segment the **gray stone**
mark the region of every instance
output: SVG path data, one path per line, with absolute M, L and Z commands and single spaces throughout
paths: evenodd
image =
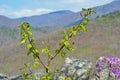
M 40 80 L 40 76 L 44 75 L 44 74 L 40 72 L 38 73 L 33 74 L 35 75 L 35 80 Z
M 8 75 L 5 75 L 1 73 L 0 74 L 0 80 L 9 80 L 7 76 Z
M 22 76 L 20 75 L 15 76 L 9 77 L 9 80 L 22 80 Z M 39 72 L 40 73 L 34 73 L 35 77 L 35 80 L 40 80 L 40 76 L 44 75 L 43 74 Z M 1 79 L 0 78 L 0 80 L 1 80 Z
M 109 72 L 109 69 L 108 69 L 106 64 L 103 63 L 102 65 L 103 65 L 102 69 L 99 73 L 93 72 L 92 73 L 92 68 L 95 66 L 92 66 L 92 62 L 88 61 L 90 60 L 80 59 L 71 58 L 67 58 L 66 57 L 65 62 L 60 70 L 60 72 L 56 74 L 51 74 L 51 76 L 52 78 L 57 80 L 66 79 L 67 77 L 71 77 L 72 79 L 73 80 L 116 80 L 115 77 L 115 75 L 114 74 Z M 20 75 L 9 77 L 1 73 L 0 76 L 0 80 L 22 80 L 22 76 Z M 35 73 L 34 76 L 35 74 L 35 80 L 40 80 L 40 76 L 44 75 L 45 74 L 40 71 L 39 73 Z M 99 58 L 96 64 L 96 67 L 98 67 L 98 64 L 100 60 Z
M 22 80 L 22 75 L 17 75 L 15 76 L 9 77 L 10 80 Z
M 64 79 L 68 77 L 72 77 L 73 80 L 77 80 L 88 79 L 90 74 L 90 72 L 92 68 L 92 63 L 90 61 L 82 59 L 67 58 L 65 59 L 65 63 L 62 67 L 59 74 L 58 79 L 59 80 L 62 78 Z

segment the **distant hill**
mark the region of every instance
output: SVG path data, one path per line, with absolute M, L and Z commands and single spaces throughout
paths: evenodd
M 94 9 L 97 13 L 98 14 L 94 17 L 99 16 L 110 13 L 110 12 L 114 12 L 120 10 L 120 0 L 114 0 L 114 1 L 108 4 L 100 6 L 94 7 Z
M 15 19 L 19 22 L 23 22 L 27 21 L 31 23 L 31 25 L 36 27 L 49 26 L 54 26 L 58 27 L 67 25 L 67 24 L 72 22 L 74 20 L 69 16 L 76 14 L 73 12 L 68 10 L 64 10 L 62 11 L 58 11 L 46 14 L 40 15 L 30 17 Z
M 81 17 L 78 11 L 77 13 L 67 10 L 62 10 L 64 11 L 58 11 L 42 15 L 35 16 L 29 17 L 18 19 L 17 20 L 21 22 L 27 21 L 31 23 L 31 25 L 40 27 L 41 26 L 52 26 L 56 27 L 67 26 L 71 26 L 80 22 L 81 21 Z M 92 16 L 91 18 L 95 18 L 95 17 L 110 13 L 111 12 L 117 11 L 120 10 L 120 0 L 116 0 L 112 2 L 107 4 L 95 7 L 94 6 L 94 10 L 98 13 L 97 14 Z
M 17 26 L 18 24 L 18 22 L 14 20 L 8 18 L 2 15 L 0 15 L 0 28 L 3 27 L 7 28 L 10 27 L 12 28 Z
M 18 25 L 23 22 L 28 22 L 34 27 L 43 27 L 47 26 L 51 27 L 52 25 L 52 27 L 71 26 L 75 24 L 76 24 L 81 21 L 81 16 L 80 18 L 79 12 L 76 12 L 76 13 L 69 10 L 61 10 L 63 11 L 58 11 L 46 14 L 41 15 L 37 15 L 29 17 L 25 17 L 14 19 L 10 19 L 6 17 L 2 16 L 0 16 L 0 27 L 14 27 Z M 101 16 L 105 14 L 107 14 L 111 12 L 114 12 L 120 10 L 120 0 L 114 0 L 113 2 L 103 5 L 95 7 L 94 8 L 97 13 L 97 14 L 92 16 L 91 18 L 96 18 L 97 16 Z

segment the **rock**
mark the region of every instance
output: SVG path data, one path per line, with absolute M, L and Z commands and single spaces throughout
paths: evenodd
M 40 76 L 45 75 L 43 73 L 39 72 L 40 73 L 35 73 L 35 80 L 40 80 Z
M 1 73 L 0 74 L 0 80 L 8 80 L 8 77 L 5 75 Z
M 59 72 L 59 73 L 49 75 L 54 79 L 59 80 L 63 79 L 63 80 L 67 78 L 68 77 L 72 78 L 72 80 L 116 80 L 115 78 L 115 74 L 111 73 L 110 72 L 106 64 L 102 63 L 102 69 L 97 73 L 98 72 L 93 72 L 92 69 L 94 66 L 92 66 L 92 62 L 88 61 L 90 60 L 80 59 L 71 58 L 67 58 L 66 57 L 65 62 Z M 22 80 L 22 76 L 20 75 L 9 77 L 1 73 L 0 74 L 0 80 Z M 40 76 L 44 75 L 45 74 L 40 71 L 39 73 L 35 73 L 34 76 L 35 74 L 35 80 L 40 80 Z M 99 58 L 96 64 L 96 68 L 97 68 L 101 58 Z M 94 74 L 91 74 L 92 73 Z
M 80 79 L 84 80 L 89 78 L 91 69 L 92 69 L 92 62 L 89 61 L 84 59 L 78 59 L 70 58 L 66 58 L 65 61 L 65 63 L 62 67 L 59 74 L 58 79 L 59 80 L 62 78 L 64 79 L 68 77 L 72 77 L 73 80 L 82 80 Z
M 16 75 L 18 76 L 13 76 L 8 79 L 10 80 L 22 80 L 22 75 Z M 41 73 L 36 73 L 34 74 L 35 76 L 35 80 L 40 80 L 40 76 L 44 75 Z M 1 79 L 0 78 L 0 80 L 1 80 Z
M 22 75 L 15 75 L 17 76 L 13 76 L 8 79 L 12 80 L 22 80 Z

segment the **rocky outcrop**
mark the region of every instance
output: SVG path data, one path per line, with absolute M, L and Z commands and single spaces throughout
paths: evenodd
M 62 67 L 59 74 L 58 79 L 58 80 L 68 78 L 66 77 L 70 77 L 74 80 L 86 80 L 90 78 L 90 75 L 89 75 L 91 71 L 92 67 L 92 62 L 91 62 L 87 60 L 81 59 L 67 58 L 65 59 L 65 63 Z
M 0 80 L 8 80 L 8 76 L 1 73 L 0 74 Z
M 56 75 L 52 75 L 52 77 L 53 77 L 57 80 L 61 80 L 61 79 L 63 80 L 67 78 L 67 77 L 71 77 L 72 79 L 73 80 L 116 80 L 115 77 L 115 75 L 114 74 L 109 72 L 109 70 L 106 65 L 107 64 L 102 64 L 102 68 L 100 72 L 98 73 L 94 72 L 93 74 L 92 68 L 95 66 L 88 60 L 82 59 L 69 58 L 67 58 L 66 57 L 65 62 L 60 70 L 60 72 Z M 21 75 L 9 77 L 3 74 L 0 74 L 0 80 L 22 80 L 22 76 Z M 44 73 L 35 73 L 35 80 L 40 80 L 40 76 L 44 75 L 42 74 Z M 96 64 L 96 67 L 98 67 L 98 64 L 100 60 L 99 58 Z
M 15 76 L 9 77 L 9 80 L 22 80 L 22 75 L 17 75 Z

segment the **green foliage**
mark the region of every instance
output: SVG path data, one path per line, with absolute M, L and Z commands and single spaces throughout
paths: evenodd
M 120 11 L 115 11 L 117 12 L 111 12 L 113 13 L 106 14 L 102 16 L 98 16 L 100 17 L 95 19 L 96 20 L 91 21 L 89 25 L 95 26 L 108 27 L 110 28 L 111 30 L 110 26 L 111 27 L 115 26 L 113 27 L 119 27 L 120 23 Z M 113 28 L 113 30 L 114 30 L 114 29 Z
M 63 51 L 62 50 L 61 55 L 63 58 L 64 58 L 67 53 Z
M 52 80 L 52 79 L 48 73 L 47 73 L 39 78 L 41 79 L 39 80 Z
M 65 78 L 60 78 L 60 80 L 72 80 L 72 78 L 70 77 L 66 77 L 68 78 L 63 79 Z
M 39 52 L 38 48 L 36 48 L 38 47 L 34 45 L 34 38 L 32 34 L 31 27 L 30 29 L 30 24 L 26 22 L 25 22 L 19 26 L 21 31 L 20 36 L 21 34 L 21 38 L 20 43 L 21 45 L 25 44 L 27 49 L 28 49 L 28 53 L 27 54 L 28 56 L 32 54 L 33 55 L 33 59 L 34 61 L 32 65 L 25 65 L 25 68 L 22 69 L 26 69 L 24 70 L 28 69 L 30 73 L 24 73 L 23 75 L 23 79 L 25 79 L 29 78 L 30 80 L 34 80 L 34 76 L 32 72 L 29 68 L 34 67 L 32 68 L 38 69 L 39 67 L 39 63 L 43 66 L 45 70 L 45 74 L 39 78 L 42 80 L 52 80 L 51 76 L 50 75 L 51 71 L 50 73 L 50 64 L 56 56 L 60 54 L 60 56 L 64 58 L 65 57 L 67 53 L 64 51 L 73 51 L 74 49 L 74 48 L 70 42 L 71 38 L 77 34 L 79 30 L 80 31 L 87 31 L 86 25 L 88 24 L 89 18 L 88 18 L 91 14 L 92 12 L 96 13 L 95 12 L 92 8 L 84 9 L 83 7 L 82 12 L 80 12 L 81 16 L 83 16 L 84 20 L 84 21 L 79 24 L 72 27 L 67 31 L 68 30 L 64 30 L 64 36 L 59 44 L 59 48 L 55 49 L 54 53 L 50 53 L 52 52 L 49 47 L 51 45 L 46 45 L 44 41 L 42 41 L 42 44 L 45 45 L 44 49 L 43 47 L 41 52 L 43 53 L 40 53 Z M 40 55 L 40 54 L 45 53 L 43 54 L 46 54 L 47 60 L 48 58 L 47 63 L 43 63 L 43 62 Z M 65 79 L 67 80 L 73 80 L 69 77 L 67 78 Z
M 20 44 L 24 44 L 26 41 L 23 37 L 22 39 L 21 37 Z
M 33 68 L 38 69 L 39 67 L 39 62 L 38 61 L 34 61 L 33 66 Z
M 113 18 L 117 17 L 115 16 L 120 17 L 120 11 L 115 11 L 117 12 L 114 12 L 104 15 L 101 16 L 103 17 Z

